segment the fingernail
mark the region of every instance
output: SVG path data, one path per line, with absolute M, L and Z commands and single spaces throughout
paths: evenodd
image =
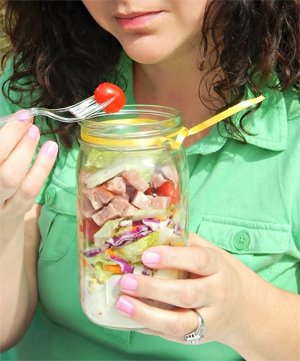
M 132 291 L 136 290 L 138 284 L 137 280 L 135 276 L 125 275 L 127 276 L 123 276 L 120 281 L 120 287 L 124 290 Z
M 26 123 L 30 123 L 32 120 L 32 115 L 30 111 L 26 110 L 20 110 L 16 112 L 16 116 L 19 121 Z
M 118 310 L 122 312 L 131 316 L 134 314 L 134 307 L 132 303 L 128 300 L 122 297 L 120 297 L 116 302 L 116 306 Z
M 31 125 L 29 129 L 27 130 L 27 134 L 30 138 L 34 139 L 38 139 L 40 137 L 40 133 L 38 127 L 34 126 L 36 125 Z
M 142 261 L 144 264 L 151 265 L 155 265 L 159 263 L 160 259 L 160 254 L 150 251 L 145 251 L 142 255 Z
M 52 158 L 56 156 L 58 151 L 58 144 L 56 142 L 52 141 L 46 141 L 48 142 L 44 143 L 40 150 L 42 154 L 48 156 L 50 158 Z

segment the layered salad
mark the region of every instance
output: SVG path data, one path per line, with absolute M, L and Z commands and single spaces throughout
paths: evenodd
M 170 152 L 166 152 L 160 149 L 150 150 L 145 153 L 135 151 L 123 153 L 119 152 L 101 151 L 95 148 L 87 148 L 83 153 L 81 164 L 78 174 L 78 232 L 81 292 L 81 301 L 84 311 L 92 321 L 105 326 L 120 328 L 136 328 L 140 326 L 122 316 L 115 308 L 115 301 L 119 295 L 118 280 L 123 274 L 130 273 L 147 275 L 151 277 L 178 278 L 184 276 L 175 270 L 154 270 L 144 266 L 141 260 L 142 254 L 147 248 L 162 245 L 179 247 L 186 245 L 187 239 L 186 225 L 187 219 L 187 198 L 183 193 L 180 197 L 181 182 L 177 169 L 178 159 Z

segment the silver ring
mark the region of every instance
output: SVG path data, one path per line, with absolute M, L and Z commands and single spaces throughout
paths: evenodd
M 202 340 L 204 337 L 205 328 L 205 324 L 203 319 L 200 313 L 197 310 L 191 309 L 197 314 L 198 318 L 198 326 L 196 330 L 184 336 L 185 341 L 189 344 L 199 344 Z

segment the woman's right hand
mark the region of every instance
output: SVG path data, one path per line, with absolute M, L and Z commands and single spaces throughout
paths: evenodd
M 11 220 L 22 219 L 24 215 L 32 206 L 54 164 L 58 150 L 58 146 L 56 142 L 52 141 L 48 141 L 43 144 L 31 168 L 29 168 L 37 148 L 40 137 L 39 129 L 33 123 L 33 117 L 25 110 L 21 110 L 15 113 L 17 121 L 7 124 L 0 129 L 0 219 L 7 219 Z
M 38 225 L 38 221 L 41 205 L 33 206 L 36 198 L 49 174 L 54 164 L 58 150 L 58 144 L 53 141 L 48 141 L 43 144 L 37 155 L 36 159 L 32 163 L 40 138 L 40 131 L 33 123 L 33 118 L 27 110 L 21 110 L 15 113 L 16 121 L 5 125 L 0 130 L 0 254 L 1 291 L 0 300 L 0 317 L 3 330 L 0 334 L 0 352 L 8 349 L 17 344 L 29 327 L 38 303 L 38 290 L 36 270 L 37 259 L 40 236 Z

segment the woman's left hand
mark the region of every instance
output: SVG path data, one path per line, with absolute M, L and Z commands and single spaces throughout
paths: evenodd
M 232 255 L 217 247 L 195 234 L 191 234 L 190 247 L 154 247 L 144 252 L 142 258 L 144 265 L 154 269 L 175 269 L 189 272 L 191 276 L 187 279 L 171 280 L 130 274 L 124 275 L 119 282 L 119 287 L 123 293 L 117 301 L 116 306 L 123 315 L 145 326 L 148 330 L 141 330 L 141 332 L 160 336 L 166 339 L 178 342 L 185 342 L 184 335 L 192 332 L 198 327 L 198 318 L 192 309 L 199 311 L 204 319 L 206 327 L 204 342 L 217 341 L 229 344 L 230 338 L 244 327 L 250 326 L 243 323 L 242 317 L 247 307 L 247 301 L 252 293 L 258 294 L 261 290 L 256 287 L 264 288 L 265 282 Z M 149 299 L 175 306 L 172 310 L 161 309 L 144 303 L 139 298 Z M 246 313 L 252 312 L 249 309 Z

